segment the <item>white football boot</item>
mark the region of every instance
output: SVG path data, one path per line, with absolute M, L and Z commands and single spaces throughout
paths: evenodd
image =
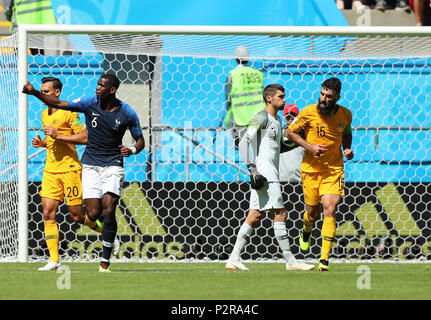
M 286 264 L 286 270 L 299 270 L 306 271 L 313 270 L 315 267 L 316 266 L 311 264 L 299 263 L 300 262 L 291 265 L 289 264 Z
M 234 261 L 228 260 L 225 267 L 228 270 L 237 270 L 248 271 L 249 269 L 240 261 Z
M 55 270 L 61 267 L 61 262 L 57 263 L 51 260 L 49 260 L 47 264 L 44 266 L 40 268 L 38 268 L 38 271 L 46 271 Z

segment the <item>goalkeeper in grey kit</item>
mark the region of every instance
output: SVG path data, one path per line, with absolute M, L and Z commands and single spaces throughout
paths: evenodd
M 288 151 L 292 149 L 283 143 L 282 123 L 277 113 L 285 107 L 285 90 L 280 84 L 272 84 L 265 87 L 263 97 L 266 104 L 266 108 L 254 116 L 250 123 L 244 136 L 239 145 L 240 153 L 248 168 L 250 173 L 251 190 L 249 211 L 245 221 L 241 226 L 232 252 L 226 264 L 226 270 L 250 270 L 241 262 L 240 255 L 248 240 L 253 233 L 254 229 L 261 220 L 265 211 L 272 213 L 274 217 L 274 233 L 286 263 L 286 270 L 312 270 L 316 266 L 297 262 L 291 251 L 286 226 L 287 213 L 284 207 L 279 180 L 279 162 L 280 152 Z M 251 146 L 254 151 L 251 155 Z

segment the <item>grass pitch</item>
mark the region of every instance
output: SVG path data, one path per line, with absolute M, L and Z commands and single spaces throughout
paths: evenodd
M 67 300 L 107 300 L 234 300 L 363 300 L 399 300 L 431 300 L 431 264 L 427 263 L 410 264 L 396 263 L 332 263 L 330 272 L 306 271 L 286 271 L 283 263 L 248 263 L 249 271 L 229 271 L 224 269 L 224 263 L 111 263 L 112 273 L 98 273 L 98 263 L 63 263 L 70 271 L 68 279 L 65 272 L 49 271 L 44 273 L 36 270 L 45 263 L 0 263 L 0 300 L 48 300 L 52 299 Z M 360 271 L 361 266 L 365 266 L 365 273 Z

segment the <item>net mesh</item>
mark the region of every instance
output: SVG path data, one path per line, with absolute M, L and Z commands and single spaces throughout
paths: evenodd
M 431 153 L 430 124 L 430 38 L 403 36 L 270 36 L 91 34 L 85 35 L 29 34 L 29 46 L 34 54 L 29 56 L 29 80 L 38 87 L 43 76 L 58 76 L 64 84 L 61 100 L 69 100 L 94 93 L 97 80 L 103 72 L 116 73 L 122 82 L 117 96 L 134 108 L 140 119 L 146 142 L 146 150 L 125 160 L 126 180 L 117 212 L 118 234 L 121 245 L 118 259 L 198 259 L 225 260 L 232 249 L 237 232 L 247 213 L 249 190 L 247 170 L 233 143 L 231 131 L 222 125 L 226 112 L 224 87 L 227 74 L 236 67 L 235 50 L 241 44 L 248 48 L 251 66 L 264 72 L 264 84 L 281 83 L 286 89 L 286 103 L 294 103 L 301 109 L 317 101 L 322 81 L 331 76 L 337 76 L 343 83 L 341 104 L 351 110 L 353 115 L 353 148 L 356 157 L 345 165 L 346 194 L 337 211 L 337 233 L 331 257 L 341 259 L 417 260 L 430 258 L 431 240 L 429 181 Z M 2 143 L 1 238 L 0 253 L 14 257 L 16 253 L 16 171 L 12 168 L 16 163 L 16 70 L 6 76 L 2 68 Z M 47 251 L 43 235 L 43 227 L 39 192 L 46 154 L 29 147 L 29 251 L 31 259 L 46 259 Z M 101 254 L 100 234 L 72 222 L 63 203 L 57 218 L 61 235 L 60 247 L 62 259 L 93 260 Z M 282 186 L 288 218 L 287 227 L 293 253 L 300 259 L 317 259 L 320 254 L 320 220 L 313 229 L 311 250 L 306 255 L 300 251 L 298 240 L 304 208 L 301 181 L 290 181 L 284 176 Z M 282 258 L 273 234 L 271 217 L 266 215 L 241 256 L 249 260 L 276 260 Z M 37 99 L 29 98 L 29 142 L 37 133 L 42 136 L 40 115 L 44 107 Z M 2 61 L 9 59 L 16 65 L 15 51 L 2 50 Z M 124 143 L 131 144 L 133 139 L 127 134 Z M 78 147 L 78 153 L 82 155 L 83 147 Z
M 93 53 L 98 52 L 132 54 L 143 54 L 157 56 L 162 55 L 176 57 L 210 57 L 230 59 L 235 56 L 235 48 L 241 45 L 247 46 L 252 59 L 312 59 L 369 58 L 419 58 L 417 57 L 428 58 L 431 41 L 430 37 L 408 36 L 363 36 L 359 37 L 349 36 L 293 36 L 229 35 L 155 35 L 113 34 L 65 35 L 29 34 L 29 47 L 74 52 L 84 52 Z
M 17 201 L 18 197 L 17 192 L 17 148 L 18 142 L 17 127 L 18 111 L 16 107 L 18 95 L 17 92 L 17 67 L 16 44 L 16 36 L 0 38 L 0 108 L 1 112 L 0 121 L 0 206 L 0 258 L 9 259 L 14 259 L 17 254 Z

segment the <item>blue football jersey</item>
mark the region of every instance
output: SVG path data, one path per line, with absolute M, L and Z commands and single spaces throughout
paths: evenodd
M 100 102 L 95 95 L 90 97 L 83 97 L 72 101 L 68 101 L 69 108 L 73 111 L 84 113 L 88 135 L 88 141 L 83 155 L 81 161 L 84 164 L 99 166 L 123 166 L 123 156 L 121 155 L 119 146 L 122 145 L 122 140 L 127 128 L 135 139 L 143 134 L 142 132 L 136 112 L 128 105 L 119 100 L 119 104 L 115 110 L 111 112 L 106 111 L 101 108 Z

